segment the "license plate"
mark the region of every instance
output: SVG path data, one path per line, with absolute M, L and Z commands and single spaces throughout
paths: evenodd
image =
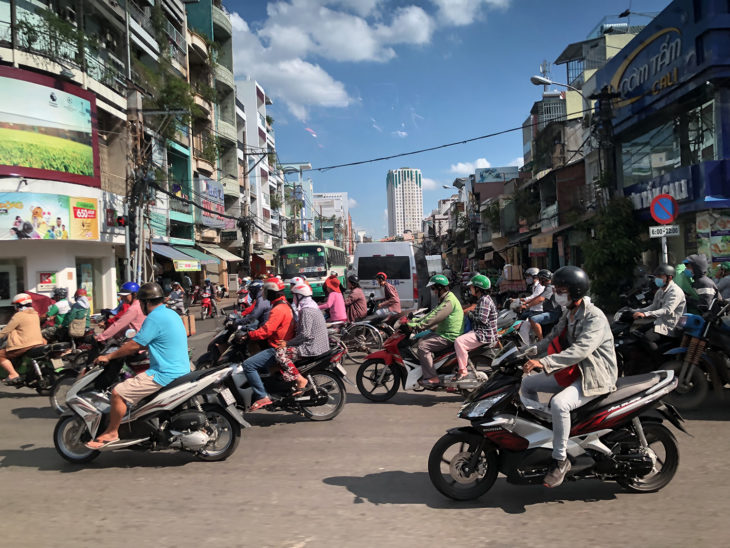
M 51 360 L 52 366 L 53 364 L 54 369 L 61 369 L 65 368 L 65 365 L 62 359 L 58 358 L 52 358 Z
M 220 394 L 223 398 L 227 405 L 231 405 L 235 403 L 235 399 L 233 395 L 230 390 L 231 389 L 225 388 L 220 391 Z
M 337 370 L 344 376 L 348 375 L 347 374 L 345 368 L 339 363 L 337 363 L 336 366 Z

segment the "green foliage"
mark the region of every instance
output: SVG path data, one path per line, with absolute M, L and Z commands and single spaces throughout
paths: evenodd
M 641 225 L 635 218 L 632 203 L 628 198 L 618 198 L 613 200 L 589 222 L 595 233 L 595 237 L 583 246 L 586 270 L 591 280 L 591 292 L 594 296 L 597 304 L 608 311 L 614 311 L 620 306 L 619 297 L 621 284 L 631 273 L 634 267 L 638 262 L 644 246 L 641 241 Z
M 203 139 L 203 148 L 201 152 L 201 158 L 205 160 L 214 165 L 216 164 L 219 156 L 220 146 L 218 138 L 211 135 L 210 137 Z
M 18 43 L 21 48 L 42 53 L 52 59 L 64 59 L 82 65 L 84 61 L 83 51 L 87 48 L 94 50 L 98 49 L 99 42 L 97 36 L 85 33 L 83 29 L 78 28 L 62 18 L 53 11 L 48 9 L 41 9 L 36 11 L 36 17 L 30 17 L 19 20 L 16 24 L 16 29 L 18 36 Z
M 274 193 L 270 194 L 270 205 L 272 210 L 278 210 L 280 209 L 282 205 L 282 201 L 278 194 L 272 194 Z

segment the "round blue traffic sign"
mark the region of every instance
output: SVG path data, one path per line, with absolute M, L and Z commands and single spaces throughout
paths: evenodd
M 650 212 L 653 219 L 660 224 L 671 224 L 676 218 L 678 214 L 678 205 L 675 199 L 670 194 L 660 194 L 653 199 L 650 206 Z

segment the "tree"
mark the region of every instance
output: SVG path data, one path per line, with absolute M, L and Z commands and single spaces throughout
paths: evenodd
M 615 198 L 590 221 L 588 225 L 594 232 L 594 238 L 588 241 L 583 248 L 585 256 L 585 267 L 591 281 L 591 291 L 598 305 L 609 311 L 614 311 L 620 307 L 619 295 L 623 285 L 631 275 L 633 269 L 638 262 L 644 247 L 641 241 L 641 224 L 635 219 L 632 202 L 626 198 Z

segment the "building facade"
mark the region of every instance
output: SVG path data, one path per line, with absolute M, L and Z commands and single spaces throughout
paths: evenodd
M 314 231 L 316 239 L 321 241 L 332 240 L 336 246 L 346 249 L 349 239 L 349 200 L 348 193 L 313 193 L 313 210 L 315 221 Z
M 401 236 L 407 229 L 414 233 L 422 231 L 423 207 L 421 169 L 401 168 L 396 170 L 389 170 L 386 181 L 388 226 L 388 233 L 390 237 Z

